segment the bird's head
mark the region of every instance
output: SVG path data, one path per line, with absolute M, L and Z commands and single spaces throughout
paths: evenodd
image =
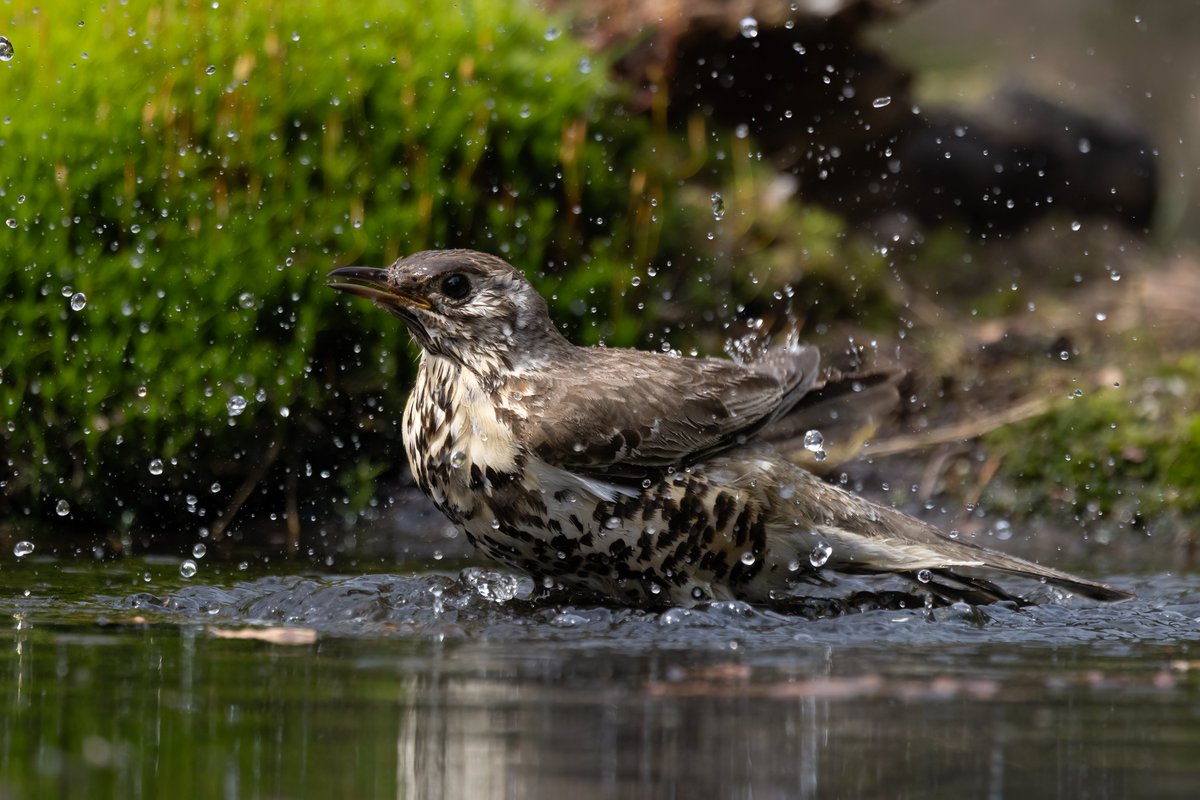
M 449 358 L 481 374 L 531 367 L 542 362 L 566 342 L 554 327 L 545 301 L 519 271 L 498 257 L 469 250 L 423 251 L 400 259 L 387 268 L 346 267 L 330 271 L 327 280 L 329 287 L 367 299 L 404 320 L 415 341 L 428 353 Z

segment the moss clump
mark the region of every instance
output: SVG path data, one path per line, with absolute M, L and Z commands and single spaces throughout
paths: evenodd
M 699 137 L 626 117 L 603 61 L 561 31 L 567 26 L 524 4 L 486 0 L 433 12 L 417 3 L 156 3 L 140 0 L 103 5 L 67 0 L 48 13 L 20 0 L 4 13 L 16 58 L 0 66 L 7 101 L 0 133 L 0 215 L 5 256 L 0 271 L 0 528 L 42 518 L 73 522 L 90 531 L 183 542 L 225 528 L 230 518 L 300 521 L 334 508 L 361 509 L 403 464 L 398 427 L 413 363 L 400 323 L 322 287 L 328 269 L 351 263 L 380 264 L 424 248 L 463 246 L 494 252 L 528 270 L 576 341 L 688 348 L 710 330 L 702 349 L 712 353 L 727 334 L 718 323 L 749 315 L 781 317 L 795 294 L 810 325 L 841 317 L 892 319 L 882 254 L 848 238 L 840 219 L 789 201 L 748 141 L 727 132 Z M 709 194 L 723 191 L 727 213 L 716 221 Z
M 0 266 L 0 520 L 62 517 L 103 530 L 161 531 L 189 539 L 241 501 L 297 519 L 337 498 L 362 503 L 380 473 L 402 462 L 396 430 L 410 361 L 399 324 L 322 288 L 325 271 L 348 262 L 378 264 L 426 247 L 470 246 L 503 254 L 529 268 L 587 264 L 609 271 L 656 222 L 642 212 L 646 184 L 635 163 L 639 126 L 624 119 L 603 65 L 568 36 L 555 36 L 551 19 L 521 3 L 475 2 L 431 12 L 418 3 L 96 3 L 68 0 L 49 11 L 19 0 L 4 13 L 16 58 L 1 65 L 6 119 L 0 130 L 0 200 L 4 259 Z
M 994 496 L 991 501 L 1052 515 L 1066 503 L 1076 517 L 1088 520 L 1108 518 L 1122 524 L 1140 524 L 1160 514 L 1194 516 L 1200 509 L 1200 357 L 1187 356 L 1121 385 L 1080 394 L 1055 406 L 1049 413 L 989 434 L 987 444 L 1005 457 L 1005 471 L 1018 498 L 1009 504 Z M 1058 491 L 1047 493 L 1046 487 L 1058 487 Z

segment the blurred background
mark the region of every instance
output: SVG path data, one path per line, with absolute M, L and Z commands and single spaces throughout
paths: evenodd
M 556 318 L 575 341 L 744 357 L 790 329 L 824 346 L 830 365 L 907 369 L 906 402 L 881 426 L 850 437 L 874 458 L 849 464 L 842 479 L 911 509 L 958 514 L 980 529 L 1036 516 L 1113 541 L 1161 523 L 1188 554 L 1192 539 L 1171 522 L 1200 509 L 1196 246 L 1198 5 L 1190 2 L 696 2 L 471 3 L 433 16 L 402 3 L 365 3 L 349 14 L 333 4 L 60 4 L 53 11 L 15 0 L 5 5 L 0 187 L 5 258 L 0 266 L 0 538 L 78 553 L 175 552 L 222 542 L 325 559 L 376 529 L 384 555 L 445 532 L 410 489 L 397 428 L 414 358 L 401 326 L 370 308 L 356 307 L 321 286 L 328 269 L 354 263 L 381 265 L 422 248 L 469 247 L 497 253 L 523 268 L 550 298 Z

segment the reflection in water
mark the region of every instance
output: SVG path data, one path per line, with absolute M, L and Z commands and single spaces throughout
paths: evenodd
M 400 782 L 406 797 L 563 798 L 581 790 L 587 797 L 694 797 L 698 796 L 813 797 L 820 791 L 820 741 L 829 737 L 830 697 L 800 696 L 781 698 L 740 696 L 729 690 L 744 685 L 745 667 L 727 662 L 693 685 L 648 676 L 643 686 L 590 687 L 576 678 L 548 675 L 535 682 L 504 676 L 431 674 L 414 678 L 402 724 L 399 762 Z M 703 688 L 708 680 L 717 680 L 715 695 Z
M 825 647 L 824 658 L 805 658 L 789 667 L 755 668 L 750 660 L 696 653 L 630 660 L 582 653 L 562 662 L 434 670 L 411 678 L 400 726 L 399 784 L 405 797 L 562 798 L 579 791 L 590 797 L 892 797 L 903 796 L 1008 797 L 1026 792 L 1064 796 L 1128 796 L 1140 787 L 1155 786 L 1154 796 L 1186 796 L 1200 776 L 1193 759 L 1200 746 L 1196 685 L 1191 682 L 1190 711 L 1180 711 L 1178 685 L 1172 678 L 1155 689 L 1155 674 L 1111 674 L 1112 664 L 1081 664 L 1082 653 L 1015 652 L 1007 668 L 987 667 L 992 658 L 965 652 L 958 672 L 928 666 L 918 653 L 848 653 Z M 1150 749 L 1139 731 L 1157 730 L 1164 738 Z
M 92 589 L 73 599 L 55 580 L 0 572 L 0 647 L 0 798 L 47 796 L 117 797 L 684 798 L 1123 796 L 1191 797 L 1200 778 L 1195 755 L 1200 749 L 1200 584 L 1196 577 L 1153 576 L 1134 586 L 1142 599 L 1113 606 L 1059 604 L 1028 610 L 873 612 L 827 620 L 799 620 L 731 604 L 665 614 L 493 604 L 447 576 L 260 579 L 226 586 L 141 583 L 140 568 L 120 592 Z M 302 626 L 309 636 L 226 639 L 226 630 L 271 634 L 263 624 Z

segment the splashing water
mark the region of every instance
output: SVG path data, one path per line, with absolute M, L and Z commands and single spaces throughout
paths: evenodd
M 819 430 L 812 429 L 806 432 L 803 441 L 804 448 L 813 454 L 815 458 L 818 462 L 823 461 L 828 457 L 823 445 L 824 441 L 823 436 Z
M 711 204 L 711 208 L 714 219 L 719 221 L 724 217 L 726 209 L 722 196 L 718 193 L 713 193 L 710 198 Z

